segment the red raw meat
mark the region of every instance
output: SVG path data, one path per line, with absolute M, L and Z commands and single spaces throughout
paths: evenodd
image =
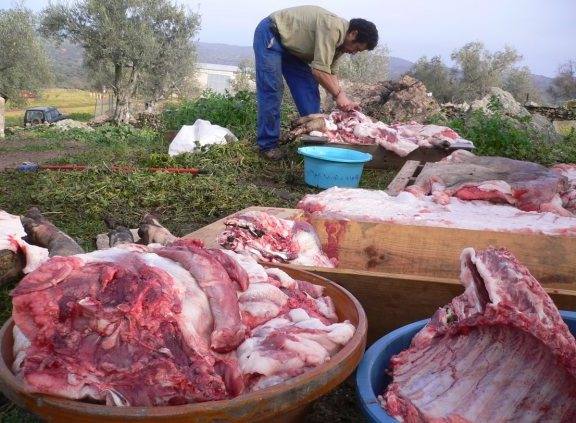
M 465 287 L 465 292 L 437 311 L 428 325 L 413 338 L 411 347 L 391 359 L 392 382 L 381 399 L 383 407 L 394 417 L 405 422 L 470 421 L 540 421 L 576 422 L 576 342 L 552 301 L 537 281 L 507 250 L 490 248 L 486 251 L 476 252 L 470 248 L 463 251 L 461 281 Z
M 314 135 L 325 135 L 332 143 L 342 143 L 372 145 L 379 145 L 403 157 L 420 147 L 429 148 L 436 146 L 449 147 L 457 141 L 473 146 L 469 141 L 461 139 L 457 133 L 449 128 L 436 125 L 425 125 L 414 122 L 404 123 L 396 123 L 389 125 L 378 121 L 374 121 L 369 117 L 358 111 L 347 112 L 340 110 L 335 110 L 325 118 L 325 128 L 323 132 L 315 130 L 309 134 Z
M 438 163 L 428 163 L 416 179 L 413 186 L 409 186 L 406 190 L 416 195 L 425 195 L 432 194 L 439 204 L 448 204 L 451 196 L 466 200 L 485 200 L 497 203 L 508 203 L 524 211 L 553 212 L 563 216 L 572 216 L 571 212 L 565 209 L 562 205 L 561 195 L 569 189 L 567 178 L 543 166 L 534 163 L 509 159 L 501 157 L 479 156 L 464 150 L 458 150 Z
M 76 257 L 56 257 L 41 266 L 39 270 L 23 279 L 13 293 L 13 315 L 16 323 L 31 343 L 23 363 L 22 374 L 29 390 L 77 399 L 87 396 L 116 405 L 155 405 L 178 404 L 226 398 L 230 396 L 224 381 L 214 370 L 215 357 L 199 355 L 192 345 L 186 344 L 179 326 L 173 316 L 181 312 L 182 304 L 171 277 L 161 269 L 147 265 L 134 252 L 118 262 L 83 263 Z
M 69 257 L 53 257 L 23 279 L 13 292 L 14 342 L 14 371 L 29 392 L 43 393 L 74 399 L 91 399 L 111 405 L 134 406 L 172 405 L 232 398 L 244 392 L 277 384 L 304 372 L 323 360 L 312 360 L 309 355 L 314 351 L 326 360 L 349 340 L 355 329 L 349 322 L 338 323 L 334 306 L 330 298 L 322 296 L 322 289 L 311 284 L 296 281 L 279 269 L 265 269 L 251 258 L 228 251 L 203 249 L 198 241 L 180 240 L 166 247 L 124 244 L 120 247 Z M 245 367 L 255 346 L 264 347 L 261 358 L 272 360 L 281 353 L 255 339 L 249 328 L 255 331 L 274 320 L 306 329 L 308 335 L 292 337 L 277 348 L 287 349 L 294 359 L 289 362 L 277 361 L 273 367 Z M 286 323 L 287 315 L 298 317 L 296 322 Z M 281 330 L 272 323 L 271 331 Z
M 242 324 L 236 291 L 236 286 L 230 278 L 226 270 L 218 260 L 207 251 L 195 246 L 171 246 L 154 251 L 155 253 L 178 263 L 190 272 L 207 295 L 214 320 L 214 329 L 211 336 L 211 348 L 218 352 L 225 353 L 234 350 L 245 338 L 247 334 L 247 328 Z
M 335 267 L 335 262 L 321 252 L 320 242 L 312 226 L 306 222 L 281 219 L 267 213 L 258 211 L 249 211 L 242 213 L 238 213 L 225 221 L 226 230 L 219 235 L 218 240 L 219 244 L 225 248 L 240 253 L 249 255 L 257 259 L 269 262 L 298 264 L 306 266 Z

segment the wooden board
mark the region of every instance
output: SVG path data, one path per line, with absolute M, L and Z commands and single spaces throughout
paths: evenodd
M 557 248 L 556 244 L 563 242 L 555 237 L 543 237 L 532 235 L 470 231 L 395 225 L 349 223 L 340 240 L 346 245 L 338 250 L 341 262 L 339 269 L 277 265 L 282 268 L 298 268 L 307 270 L 331 280 L 346 288 L 360 301 L 368 316 L 368 339 L 370 343 L 392 330 L 411 322 L 431 316 L 436 309 L 446 304 L 463 290 L 459 278 L 461 245 L 483 248 L 487 245 L 505 245 L 533 264 L 530 270 L 535 274 L 534 267 L 544 268 L 551 272 L 555 267 L 565 272 L 576 263 L 575 239 L 563 238 L 571 245 Z M 560 309 L 576 311 L 576 290 L 574 280 L 564 283 L 549 282 L 543 285 Z M 216 239 L 224 228 L 224 218 L 186 236 L 204 241 L 208 247 L 217 247 Z M 265 211 L 282 218 L 303 219 L 301 210 L 255 207 L 244 209 Z M 313 222 L 325 244 L 327 239 L 324 221 L 315 218 Z M 559 252 L 555 259 L 556 267 L 548 264 L 542 251 Z M 540 247 L 532 249 L 531 244 L 537 243 Z
M 336 221 L 314 217 L 310 220 L 321 241 L 323 250 L 330 257 L 339 259 L 339 268 L 457 279 L 460 272 L 459 255 L 464 248 L 484 249 L 490 246 L 506 247 L 523 263 L 543 286 L 552 288 L 576 290 L 576 237 L 549 236 L 530 234 L 404 225 L 385 223 L 347 221 Z
M 402 157 L 378 145 L 366 145 L 330 143 L 329 146 L 340 148 L 351 149 L 371 154 L 373 159 L 365 164 L 365 168 L 380 169 L 400 169 L 407 161 L 430 162 L 437 162 L 459 149 L 474 150 L 467 144 L 455 144 L 449 148 L 436 147 L 430 148 L 418 148 L 406 156 Z M 305 145 L 322 145 L 327 144 L 325 140 L 312 139 L 309 137 L 301 137 L 300 142 Z
M 414 160 L 408 160 L 387 187 L 386 191 L 389 195 L 396 196 L 406 188 L 415 178 L 424 165 L 422 162 Z

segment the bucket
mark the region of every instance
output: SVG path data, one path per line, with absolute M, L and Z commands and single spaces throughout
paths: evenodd
M 304 178 L 307 185 L 324 189 L 336 186 L 341 187 L 358 187 L 362 175 L 364 164 L 372 159 L 372 155 L 370 154 L 348 149 L 320 146 L 299 147 L 298 153 L 304 156 Z
M 368 421 L 374 423 L 397 423 L 396 419 L 389 415 L 379 404 L 377 397 L 384 392 L 390 380 L 385 376 L 391 357 L 408 348 L 413 337 L 422 329 L 429 319 L 425 319 L 402 327 L 389 333 L 380 339 L 369 348 L 360 364 L 356 374 L 356 387 L 361 408 Z M 562 317 L 572 334 L 576 336 L 576 312 L 560 311 Z

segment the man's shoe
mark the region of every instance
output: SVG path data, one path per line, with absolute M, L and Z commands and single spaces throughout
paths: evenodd
M 281 149 L 277 148 L 272 148 L 272 149 L 264 151 L 260 153 L 263 157 L 269 160 L 276 161 L 284 159 L 286 155 L 285 154 Z

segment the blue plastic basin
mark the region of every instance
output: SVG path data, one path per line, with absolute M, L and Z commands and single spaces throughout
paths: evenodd
M 382 394 L 390 381 L 386 376 L 385 371 L 388 367 L 390 358 L 408 348 L 412 339 L 430 319 L 426 319 L 402 327 L 384 336 L 371 346 L 365 354 L 357 370 L 356 377 L 356 387 L 362 411 L 370 422 L 377 423 L 393 423 L 398 422 L 382 408 L 377 400 L 377 396 Z M 576 312 L 559 311 L 572 334 L 576 335 Z
M 320 188 L 328 188 L 336 186 L 341 187 L 358 187 L 362 175 L 364 164 L 372 159 L 373 155 L 349 149 L 320 146 L 299 147 L 298 152 L 304 156 L 304 177 L 305 181 L 308 185 Z

